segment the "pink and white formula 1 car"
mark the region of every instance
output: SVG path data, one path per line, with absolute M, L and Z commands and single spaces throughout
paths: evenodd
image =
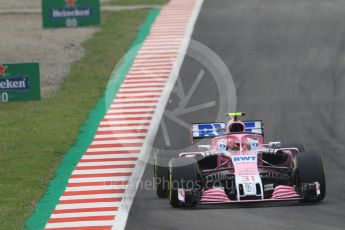
M 178 158 L 174 158 L 164 165 L 164 161 L 159 156 L 155 156 L 154 173 L 157 195 L 162 198 L 167 197 L 172 207 L 191 207 L 201 204 L 236 203 L 245 202 L 288 201 L 298 200 L 305 202 L 319 202 L 325 198 L 326 189 L 323 162 L 321 156 L 314 152 L 305 152 L 303 146 L 284 146 L 277 142 L 263 144 L 264 135 L 262 121 L 241 121 L 237 118 L 246 114 L 237 112 L 226 114 L 233 118 L 227 123 L 213 123 L 193 124 L 192 132 L 193 142 L 197 139 L 212 138 L 209 145 L 198 145 L 198 151 L 180 153 Z

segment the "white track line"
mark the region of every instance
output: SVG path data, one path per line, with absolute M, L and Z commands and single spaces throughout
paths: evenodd
M 141 93 L 119 93 L 117 94 L 117 98 L 120 97 L 133 97 L 137 98 L 150 96 L 158 96 L 162 93 L 158 92 L 143 92 Z
M 107 144 L 122 143 L 141 143 L 145 141 L 142 139 L 134 139 L 122 140 L 118 140 L 114 139 L 116 140 L 99 141 L 93 141 L 92 144 L 93 145 Z
M 119 126 L 121 127 L 102 127 L 98 128 L 98 131 L 116 131 L 131 130 L 136 130 L 147 129 L 150 127 L 148 126 L 138 126 L 134 127 L 130 126 L 125 127 Z
M 146 134 L 144 133 L 129 133 L 121 134 L 117 133 L 114 133 L 110 134 L 96 134 L 95 139 L 108 138 L 116 138 L 114 139 L 118 138 L 131 137 L 146 136 Z
M 66 188 L 66 192 L 77 191 L 87 191 L 100 190 L 104 190 L 121 189 L 125 189 L 129 186 L 127 185 L 109 185 L 105 186 L 91 186 L 73 187 L 68 187 Z M 91 199 L 90 197 L 89 199 Z
M 105 148 L 107 147 L 101 148 L 88 148 L 87 152 L 93 153 L 91 152 L 102 152 L 107 151 L 105 152 L 112 151 L 126 151 L 137 150 L 141 150 L 141 149 L 140 145 L 139 147 L 135 146 L 136 147 L 111 147 Z
M 129 112 L 129 110 L 133 110 L 139 114 L 141 112 L 148 112 L 156 110 L 153 108 L 147 108 L 133 109 L 127 108 L 125 109 L 110 109 L 109 108 L 108 113 L 111 112 L 123 113 L 126 114 L 126 112 Z
M 119 92 L 122 93 L 130 92 L 145 91 L 160 91 L 164 88 L 162 87 L 158 87 L 142 88 L 138 88 L 140 87 L 132 89 L 127 89 L 121 88 Z
M 148 101 L 152 100 L 153 101 L 157 101 L 158 103 L 158 98 L 142 97 L 138 98 L 130 98 L 118 99 L 114 99 L 114 103 L 116 101 L 120 103 L 126 103 L 131 102 L 131 103 L 135 102 Z
M 120 177 L 121 176 L 117 177 L 104 177 L 86 178 L 70 178 L 68 182 L 69 183 L 76 183 L 93 182 L 104 182 L 105 184 L 113 182 L 117 182 L 128 181 L 129 177 L 130 176 L 124 177 L 125 176 Z
M 80 227 L 84 227 L 101 226 L 112 226 L 113 222 L 114 221 L 106 221 L 102 220 L 104 221 L 81 221 L 71 222 L 53 223 L 48 223 L 45 228 L 47 229 L 54 228 L 65 228 Z
M 136 119 L 146 118 L 144 119 L 150 118 L 154 115 L 150 114 L 122 114 L 124 115 L 120 114 L 114 115 L 110 114 L 105 116 L 105 119 L 112 119 L 129 118 L 138 118 Z
M 74 170 L 72 173 L 72 175 L 89 174 L 95 174 L 112 173 L 129 173 L 133 171 L 133 168 L 120 168 L 116 169 L 104 169 L 86 170 Z
M 110 108 L 126 108 L 127 110 L 127 107 L 142 106 L 155 106 L 158 104 L 156 103 L 142 103 L 139 102 L 135 103 L 116 103 L 111 105 Z
M 56 206 L 56 210 L 77 209 L 86 208 L 93 208 L 110 207 L 116 207 L 118 206 L 120 202 L 94 202 L 92 203 L 74 204 L 59 204 Z
M 123 197 L 123 193 L 110 193 L 106 194 L 101 194 L 83 195 L 79 195 L 65 196 L 61 196 L 60 200 L 68 201 L 73 200 L 93 199 L 108 198 L 121 198 Z
M 131 154 L 126 153 L 122 154 L 106 154 L 90 155 L 85 155 L 80 159 L 86 159 L 84 160 L 93 159 L 106 159 L 119 157 L 119 158 L 123 157 L 121 158 L 130 157 L 137 157 L 140 155 L 138 154 L 133 154 L 135 153 Z
M 87 162 L 79 163 L 78 162 L 77 167 L 86 166 L 103 166 L 118 165 L 135 164 L 136 164 L 136 160 L 132 160 L 134 161 L 116 161 L 100 162 Z
M 81 217 L 98 216 L 107 216 L 116 215 L 117 211 L 102 211 L 98 212 L 87 212 L 73 213 L 69 213 L 53 214 L 52 213 L 51 218 L 64 218 L 77 217 Z
M 124 97 L 120 97 L 118 98 L 119 102 L 117 102 L 114 100 L 112 104 L 113 105 L 119 104 L 120 105 L 126 105 L 131 106 L 129 105 L 135 106 L 155 106 L 158 101 L 158 97 L 154 96 L 149 97 L 132 98 Z M 141 102 L 141 105 L 140 104 Z
M 124 198 L 119 207 L 118 213 L 113 225 L 113 230 L 120 230 L 125 229 L 129 212 L 138 187 L 137 181 L 141 181 L 142 176 L 146 167 L 146 163 L 149 157 L 154 139 L 158 130 L 159 125 L 164 112 L 165 106 L 167 103 L 178 76 L 180 70 L 186 54 L 193 30 L 195 24 L 199 14 L 203 1 L 204 0 L 196 0 L 196 4 L 193 10 L 193 13 L 190 20 L 189 19 L 188 27 L 181 46 L 180 51 L 175 63 L 169 79 L 160 99 L 159 104 L 152 119 L 152 122 L 148 134 L 146 138 L 145 143 L 140 155 L 141 159 L 138 162 L 134 170 L 132 175 L 129 180 L 129 184 L 132 184 L 136 186 L 130 186 L 126 192 Z M 176 4 L 182 4 L 179 0 Z
M 103 121 L 99 124 L 102 126 L 127 126 L 134 126 L 134 128 L 142 127 L 142 126 L 150 123 L 151 121 L 152 120 L 140 119 L 136 119 L 138 120 L 134 120 L 126 121 L 127 120 L 119 121 Z M 120 140 L 114 140 L 115 141 L 114 143 L 118 142 L 121 143 L 131 143 L 132 141 L 133 140 L 128 140 L 129 142 L 125 142 L 126 140 L 121 140 L 123 142 L 120 142 Z

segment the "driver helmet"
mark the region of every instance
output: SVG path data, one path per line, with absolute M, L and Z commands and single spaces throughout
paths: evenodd
M 228 149 L 231 151 L 240 151 L 240 143 L 232 140 L 233 141 L 230 141 L 228 145 Z
M 237 121 L 233 120 L 230 120 L 227 125 L 227 133 L 238 133 L 243 132 L 245 131 L 245 127 L 244 123 L 238 120 Z

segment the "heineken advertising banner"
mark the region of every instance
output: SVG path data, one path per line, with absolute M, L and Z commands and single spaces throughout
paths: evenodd
M 42 9 L 43 27 L 46 28 L 76 27 L 83 26 L 97 25 L 100 24 L 100 0 L 42 0 Z
M 0 102 L 18 101 L 41 100 L 40 89 L 40 84 L 39 63 L 14 64 L 0 64 Z

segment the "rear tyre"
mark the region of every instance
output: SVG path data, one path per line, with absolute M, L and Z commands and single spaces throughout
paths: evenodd
M 170 172 L 169 181 L 169 202 L 171 206 L 175 208 L 184 207 L 194 207 L 197 203 L 193 196 L 189 195 L 189 197 L 184 196 L 186 198 L 185 202 L 180 201 L 178 195 L 178 189 L 185 189 L 192 192 L 191 193 L 201 190 L 199 189 L 200 184 L 198 178 L 198 166 L 197 161 L 193 158 L 175 158 L 170 161 L 169 166 L 169 174 Z
M 154 161 L 153 166 L 154 172 L 154 186 L 156 191 L 156 195 L 160 198 L 167 198 L 168 196 L 168 192 L 169 174 L 169 170 L 168 163 L 169 159 L 162 156 L 158 153 L 157 152 L 154 156 Z
M 313 198 L 307 197 L 302 200 L 304 202 L 318 202 L 322 201 L 325 197 L 326 193 L 326 186 L 324 168 L 323 161 L 321 156 L 315 152 L 301 152 L 296 155 L 297 165 L 296 180 L 298 186 L 301 187 L 302 184 L 307 183 L 305 184 L 317 182 L 320 184 L 320 193 L 317 197 Z

